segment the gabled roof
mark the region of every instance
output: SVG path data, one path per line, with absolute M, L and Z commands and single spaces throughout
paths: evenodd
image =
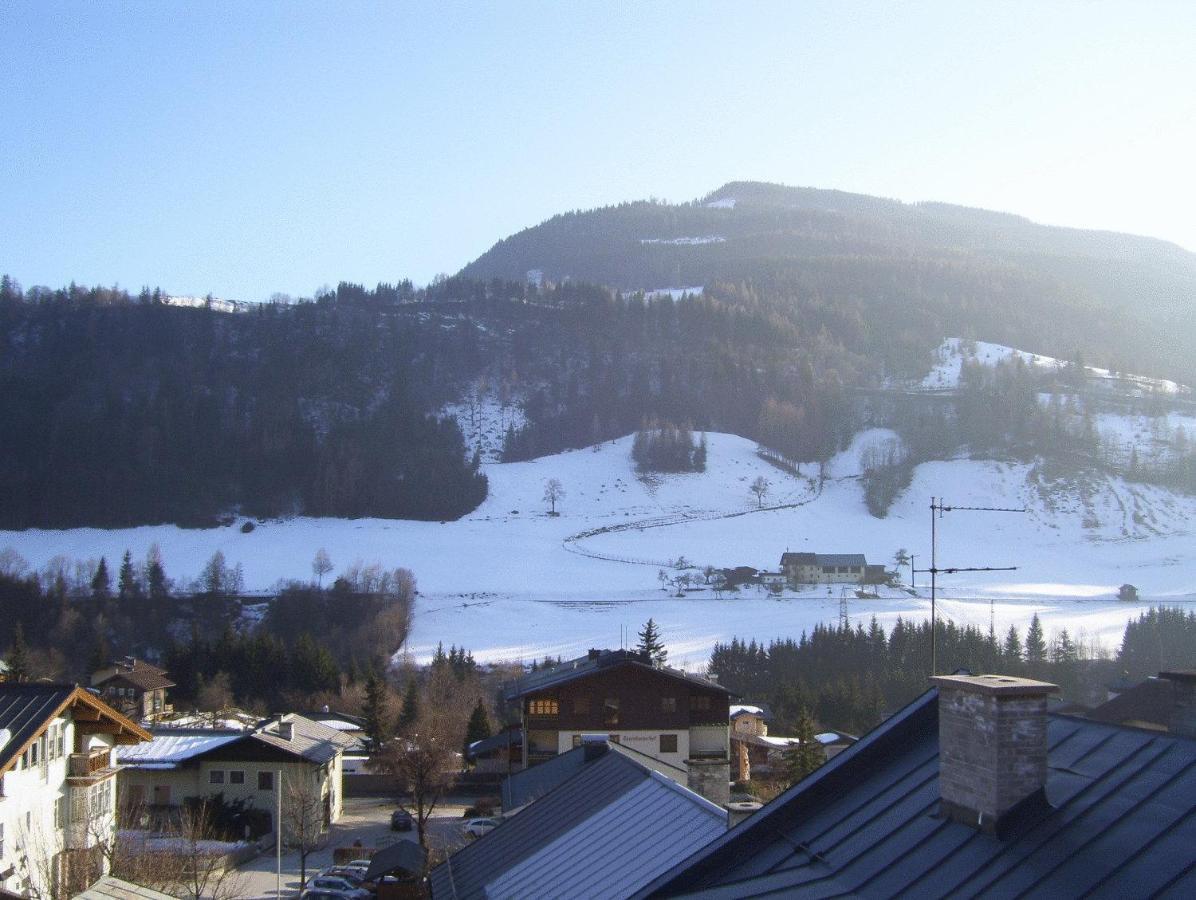
M 821 566 L 857 566 L 861 567 L 866 565 L 866 560 L 864 554 L 816 554 L 817 560 L 817 564 Z
M 938 692 L 932 689 L 753 816 L 657 880 L 637 896 L 750 897 L 779 894 L 870 897 L 1039 896 L 1081 896 L 1093 891 L 1103 896 L 1193 896 L 1196 886 L 1196 740 L 1056 715 L 1048 716 L 1047 807 L 1030 807 L 997 836 L 939 816 Z
M 118 763 L 145 769 L 173 769 L 217 747 L 244 738 L 244 732 L 207 729 L 165 729 L 152 729 L 152 741 L 123 749 L 117 752 Z
M 553 667 L 528 673 L 506 686 L 505 695 L 508 701 L 577 680 L 617 666 L 633 666 L 703 688 L 715 690 L 730 695 L 731 691 L 716 682 L 670 667 L 653 665 L 643 654 L 628 650 L 605 650 L 565 662 Z
M 118 743 L 132 743 L 150 740 L 150 734 L 87 690 L 72 684 L 2 682 L 0 686 L 0 734 L 7 732 L 7 739 L 0 742 L 0 775 L 8 770 L 34 739 L 42 734 L 52 721 L 68 709 L 79 710 L 79 716 L 106 723 L 113 731 Z
M 501 794 L 503 812 L 510 812 L 536 800 L 575 776 L 587 763 L 585 746 L 577 747 L 509 776 L 503 780 Z M 688 771 L 618 743 L 608 742 L 607 747 L 610 752 L 619 753 L 647 768 L 665 775 L 679 784 L 687 781 Z
M 810 552 L 786 552 L 782 554 L 781 562 L 782 566 L 789 565 L 808 565 L 812 566 L 818 564 L 817 554 Z
M 472 844 L 459 851 L 430 874 L 434 900 L 473 900 L 506 898 L 628 896 L 660 873 L 725 829 L 725 811 L 660 774 L 619 753 L 607 752 L 585 765 L 579 772 Z
M 114 681 L 122 681 L 142 691 L 170 688 L 177 686 L 166 675 L 165 670 L 139 659 L 129 658 L 112 664 L 113 671 L 100 677 L 93 676 L 92 683 L 93 687 L 100 687 Z
M 282 738 L 277 732 L 278 718 L 265 720 L 250 732 L 237 730 L 160 728 L 151 730 L 152 741 L 148 744 L 119 751 L 117 755 L 119 763 L 145 769 L 169 769 L 195 762 L 236 742 L 256 742 L 299 757 L 316 764 L 324 764 L 355 743 L 353 739 L 334 729 L 294 714 L 286 714 L 282 720 L 292 724 L 292 735 L 289 740 Z
M 309 762 L 322 764 L 334 758 L 338 754 L 356 743 L 354 739 L 334 729 L 296 714 L 285 714 L 281 720 L 292 724 L 292 737 L 288 740 L 278 734 L 278 719 L 267 720 L 252 733 L 251 738 L 281 750 L 301 756 Z
M 523 739 L 522 729 L 505 729 L 497 734 L 474 742 L 469 745 L 467 755 L 471 759 L 514 746 L 521 747 Z
M 1161 730 L 1168 730 L 1173 704 L 1173 685 L 1169 679 L 1152 677 L 1124 691 L 1114 698 L 1086 712 L 1087 717 L 1093 720 L 1114 724 L 1132 724 L 1140 727 L 1155 726 Z
M 426 861 L 427 853 L 421 845 L 414 841 L 401 840 L 391 845 L 377 850 L 370 858 L 370 863 L 365 875 L 365 881 L 373 881 L 383 876 L 401 872 L 417 875 L 422 875 Z

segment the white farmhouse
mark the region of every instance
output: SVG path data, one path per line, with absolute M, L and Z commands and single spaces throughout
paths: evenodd
M 78 685 L 0 682 L 0 887 L 18 894 L 45 897 L 72 896 L 107 873 L 109 850 L 115 837 L 116 767 L 112 757 L 115 745 L 130 745 L 150 740 L 149 733 Z

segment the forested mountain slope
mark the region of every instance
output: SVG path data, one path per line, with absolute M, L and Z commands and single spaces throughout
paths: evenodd
M 912 204 L 841 192 L 743 182 L 729 184 L 699 201 L 680 205 L 640 202 L 560 215 L 501 241 L 461 271 L 468 277 L 522 279 L 533 269 L 554 281 L 566 278 L 609 285 L 627 291 L 702 286 L 747 292 L 802 324 L 812 310 L 831 308 L 847 328 L 836 335 L 851 347 L 863 340 L 889 366 L 903 368 L 949 334 L 967 335 L 1066 358 L 1079 350 L 1103 366 L 1196 381 L 1192 350 L 1196 335 L 1196 255 L 1162 241 L 1128 235 L 1043 226 L 1017 216 L 936 203 Z

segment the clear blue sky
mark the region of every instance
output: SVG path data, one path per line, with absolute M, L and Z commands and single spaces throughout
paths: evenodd
M 642 198 L 693 199 L 732 179 L 755 179 L 863 192 L 908 200 L 941 200 L 1017 212 L 1040 221 L 1151 234 L 1196 250 L 1196 2 L 1134 2 L 620 3 L 125 3 L 0 0 L 0 268 L 27 285 L 77 281 L 257 300 L 277 290 L 301 296 L 341 279 L 371 283 L 455 271 L 501 238 L 562 211 Z

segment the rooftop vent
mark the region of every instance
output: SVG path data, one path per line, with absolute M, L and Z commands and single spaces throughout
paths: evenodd
M 1059 689 L 1053 684 L 1027 679 L 994 675 L 956 675 L 932 677 L 939 690 L 939 741 L 941 814 L 988 832 L 997 832 L 1003 818 L 1017 806 L 1037 798 L 1043 803 L 1047 769 L 1047 695 Z
M 278 735 L 281 739 L 289 741 L 292 740 L 293 734 L 293 722 L 280 720 L 277 726 L 277 731 Z

